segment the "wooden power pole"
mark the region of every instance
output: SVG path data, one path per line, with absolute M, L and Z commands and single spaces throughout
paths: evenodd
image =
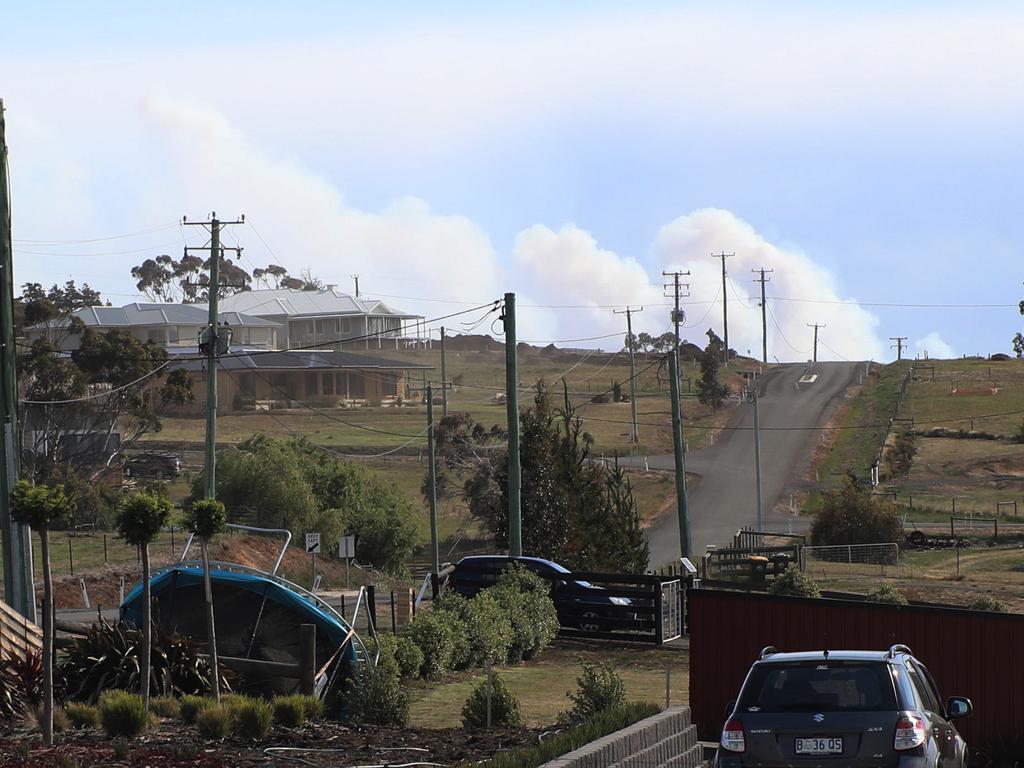
M 630 371 L 630 378 L 629 383 L 632 423 L 631 443 L 638 444 L 639 440 L 638 431 L 638 418 L 636 396 L 635 349 L 636 345 L 632 331 L 631 318 L 633 312 L 643 312 L 643 307 L 632 309 L 628 306 L 623 310 L 613 310 L 613 314 L 625 314 L 627 321 L 627 344 L 629 349 Z
M 760 278 L 755 278 L 754 282 L 759 282 L 761 286 L 761 298 L 760 303 L 762 318 L 762 360 L 766 366 L 768 362 L 767 350 L 766 311 L 765 283 L 771 280 L 764 275 L 774 270 L 763 268 L 750 270 L 755 273 L 760 273 Z
M 729 342 L 728 325 L 727 302 L 727 282 L 726 259 L 735 255 L 723 253 L 719 254 L 712 254 L 712 257 L 721 259 L 722 273 L 722 289 L 723 311 L 724 352 L 724 362 L 727 368 L 729 359 Z

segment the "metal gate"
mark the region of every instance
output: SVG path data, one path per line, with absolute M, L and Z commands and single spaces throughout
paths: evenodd
M 660 631 L 659 642 L 663 643 L 676 639 L 682 635 L 683 625 L 683 593 L 680 580 L 676 579 L 671 581 L 662 581 L 660 587 Z

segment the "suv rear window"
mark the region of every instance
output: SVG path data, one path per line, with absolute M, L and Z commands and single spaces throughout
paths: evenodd
M 759 664 L 754 667 L 744 687 L 737 707 L 738 711 L 760 712 L 815 711 L 888 711 L 897 709 L 894 689 L 887 665 L 883 663 L 857 663 L 825 661 L 795 664 Z

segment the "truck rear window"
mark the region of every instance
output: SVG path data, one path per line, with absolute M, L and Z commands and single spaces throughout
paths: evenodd
M 741 712 L 832 711 L 884 711 L 897 709 L 894 687 L 886 663 L 857 663 L 824 661 L 798 664 L 759 664 L 753 669 L 743 689 L 737 709 Z

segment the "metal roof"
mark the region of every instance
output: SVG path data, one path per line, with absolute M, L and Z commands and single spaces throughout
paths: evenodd
M 221 310 L 229 310 L 267 317 L 284 315 L 290 317 L 320 317 L 342 315 L 372 315 L 391 316 L 406 319 L 419 319 L 422 315 L 408 314 L 395 311 L 380 300 L 359 298 L 332 288 L 314 291 L 307 291 L 281 288 L 245 291 L 220 299 Z
M 433 366 L 389 360 L 345 351 L 323 350 L 291 350 L 269 351 L 235 349 L 229 354 L 220 356 L 218 360 L 220 367 L 225 371 L 240 372 L 251 370 L 327 370 L 344 369 L 431 370 Z M 181 356 L 189 357 L 176 366 L 193 372 L 205 369 L 205 360 L 195 359 L 195 351 L 176 352 Z M 170 352 L 172 360 L 176 353 Z
M 109 328 L 124 327 L 169 326 L 184 325 L 205 326 L 208 321 L 208 309 L 204 306 L 196 304 L 156 303 L 142 303 L 137 302 L 120 307 L 93 306 L 77 310 L 72 314 L 81 320 L 88 327 L 105 327 Z M 221 321 L 233 326 L 248 327 L 280 327 L 280 324 L 262 317 L 244 314 L 234 311 L 220 311 L 219 316 Z M 35 327 L 64 327 L 66 322 L 52 321 Z

